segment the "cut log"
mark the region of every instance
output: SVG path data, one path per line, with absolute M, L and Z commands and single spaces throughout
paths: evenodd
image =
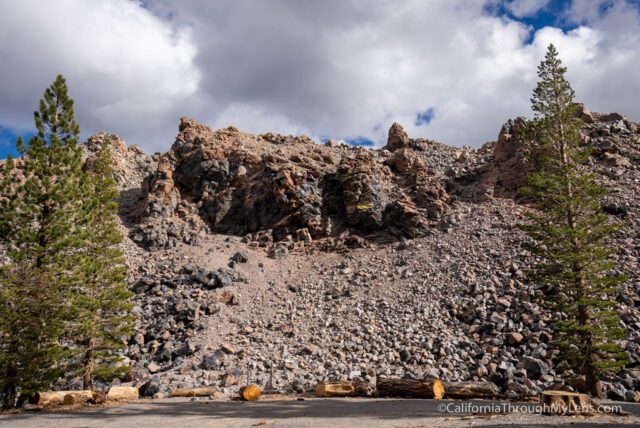
M 315 392 L 317 397 L 351 397 L 355 396 L 362 397 L 371 395 L 371 386 L 367 381 L 355 380 L 353 381 L 321 381 L 316 384 Z
M 406 379 L 398 379 L 382 377 L 378 377 L 376 387 L 378 396 L 385 397 L 399 397 L 422 398 L 427 398 L 442 399 L 445 393 L 445 388 L 442 382 L 438 379 L 430 380 Z
M 331 381 L 321 381 L 316 384 L 315 392 L 317 397 L 342 397 L 353 396 L 355 392 L 355 388 L 351 382 Z
M 182 388 L 172 391 L 171 397 L 202 397 L 214 395 L 217 391 L 217 387 L 198 387 L 194 388 Z
M 81 390 L 79 391 L 57 391 L 39 392 L 35 393 L 30 401 L 32 404 L 36 404 L 40 406 L 52 406 L 64 404 L 70 404 L 86 402 L 93 398 L 93 392 L 89 390 Z
M 368 396 L 372 396 L 374 388 L 372 384 L 366 381 L 359 380 L 355 380 L 351 382 L 354 387 L 354 396 L 363 397 Z
M 137 400 L 139 396 L 138 388 L 134 387 L 111 387 L 108 392 L 106 398 L 108 400 L 126 401 L 130 401 Z
M 261 392 L 258 386 L 254 384 L 253 384 L 241 389 L 240 392 L 242 398 L 247 401 L 256 401 L 259 399 Z
M 465 381 L 461 382 L 443 382 L 446 397 L 455 398 L 488 398 L 500 396 L 499 388 L 492 382 L 484 381 L 473 382 L 475 381 Z
M 553 390 L 543 391 L 540 397 L 540 402 L 542 409 L 542 413 L 552 415 L 566 415 L 587 414 L 592 413 L 593 407 L 592 401 L 588 395 L 579 393 Z

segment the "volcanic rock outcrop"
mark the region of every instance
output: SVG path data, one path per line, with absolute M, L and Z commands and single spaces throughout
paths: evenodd
M 423 235 L 442 216 L 450 199 L 444 188 L 442 177 L 435 177 L 426 170 L 420 152 L 406 146 L 417 146 L 396 123 L 390 132 L 389 147 L 396 149 L 393 153 L 332 144 L 318 145 L 306 137 L 295 137 L 270 134 L 254 135 L 243 133 L 232 127 L 215 132 L 191 119 L 183 118 L 175 142 L 170 150 L 159 158 L 157 169 L 143 184 L 144 195 L 133 220 L 141 222 L 132 234 L 132 239 L 147 248 L 174 247 L 177 242 L 196 243 L 207 233 L 268 236 L 274 242 L 309 236 L 313 239 L 336 237 L 344 233 L 365 234 L 374 231 L 387 231 L 392 234 L 413 237 Z

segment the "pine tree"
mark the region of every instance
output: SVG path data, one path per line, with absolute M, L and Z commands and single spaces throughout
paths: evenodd
M 22 138 L 18 138 L 17 149 L 23 157 L 15 161 L 9 158 L 5 163 L 0 184 L 0 245 L 4 247 L 9 263 L 0 267 L 1 318 L 0 323 L 0 353 L 1 399 L 4 408 L 14 404 L 19 393 L 22 400 L 37 389 L 45 388 L 57 377 L 58 369 L 57 364 L 63 355 L 59 339 L 62 332 L 65 314 L 65 295 L 74 278 L 68 274 L 76 264 L 80 241 L 75 233 L 75 220 L 81 208 L 81 201 L 78 196 L 84 188 L 81 149 L 78 145 L 79 127 L 74 118 L 73 101 L 69 96 L 65 80 L 60 74 L 45 92 L 34 118 L 38 132 L 25 147 Z
M 36 391 L 46 389 L 58 378 L 60 372 L 57 363 L 64 354 L 55 339 L 62 334 L 61 313 L 59 304 L 61 300 L 48 285 L 38 270 L 34 270 L 26 264 L 15 264 L 10 267 L 2 267 L 0 291 L 0 408 L 9 408 L 15 406 L 18 398 L 23 401 Z
M 533 240 L 532 251 L 543 260 L 534 266 L 529 274 L 531 279 L 546 286 L 550 291 L 544 295 L 548 307 L 561 317 L 553 324 L 554 333 L 553 344 L 558 351 L 559 370 L 571 368 L 585 375 L 588 393 L 601 397 L 599 376 L 602 371 L 617 371 L 627 363 L 627 356 L 616 341 L 626 336 L 615 308 L 614 296 L 618 285 L 627 280 L 625 276 L 611 273 L 615 265 L 610 256 L 617 251 L 607 245 L 607 238 L 621 229 L 622 225 L 608 222 L 600 207 L 606 190 L 585 167 L 591 149 L 581 146 L 580 128 L 582 122 L 577 118 L 573 90 L 565 77 L 566 68 L 562 66 L 555 47 L 550 44 L 544 59 L 538 68 L 539 81 L 531 99 L 535 117 L 528 125 L 528 137 L 532 143 L 531 159 L 536 171 L 528 175 L 527 186 L 521 189 L 522 194 L 535 200 L 537 211 L 528 212 L 529 223 L 521 226 Z
M 78 286 L 73 295 L 71 307 L 71 334 L 77 345 L 77 371 L 83 375 L 83 389 L 93 389 L 95 377 L 105 380 L 124 375 L 129 367 L 116 367 L 116 363 L 122 359 L 113 352 L 124 347 L 123 337 L 131 335 L 133 331 L 130 298 L 133 293 L 127 290 L 124 280 L 126 276 L 126 269 L 122 252 L 117 246 L 122 240 L 122 234 L 117 230 L 118 194 L 111 166 L 112 161 L 109 138 L 105 136 L 90 172 L 91 192 L 84 200 L 80 222 L 85 239 L 83 245 L 83 257 L 78 266 Z

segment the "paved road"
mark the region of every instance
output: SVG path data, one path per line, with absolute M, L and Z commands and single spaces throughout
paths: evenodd
M 63 412 L 30 412 L 8 415 L 0 415 L 0 427 L 30 427 L 41 428 L 72 427 L 249 427 L 253 426 L 310 428 L 323 427 L 339 428 L 390 427 L 427 427 L 497 425 L 519 425 L 533 427 L 565 426 L 575 428 L 614 423 L 623 426 L 640 426 L 640 404 L 622 404 L 623 410 L 630 412 L 632 416 L 600 415 L 592 417 L 551 417 L 531 414 L 535 409 L 533 404 L 511 403 L 511 413 L 489 415 L 485 413 L 506 410 L 509 403 L 490 401 L 414 400 L 392 399 L 323 399 L 307 398 L 303 401 L 293 400 L 266 400 L 255 402 L 201 401 L 187 401 L 178 399 L 145 401 L 125 405 Z M 472 406 L 486 406 L 478 414 L 472 416 Z M 519 407 L 519 411 L 513 411 L 515 407 Z

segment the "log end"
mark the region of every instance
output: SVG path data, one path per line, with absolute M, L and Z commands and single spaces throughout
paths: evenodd
M 435 379 L 433 383 L 433 387 L 434 399 L 441 399 L 444 397 L 445 393 L 445 389 L 443 383 L 439 379 Z
M 242 397 L 244 400 L 249 401 L 256 401 L 259 399 L 261 392 L 258 386 L 254 384 L 248 386 L 241 391 Z

